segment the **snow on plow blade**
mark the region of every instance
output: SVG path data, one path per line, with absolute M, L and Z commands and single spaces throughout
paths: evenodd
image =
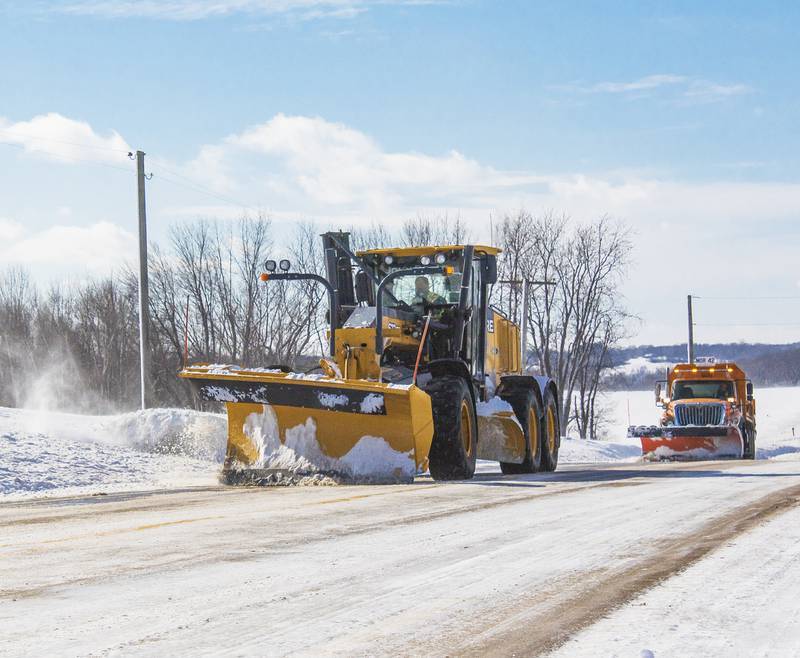
M 272 482 L 323 474 L 341 482 L 411 482 L 415 474 L 426 471 L 433 430 L 430 396 L 417 387 L 283 372 L 279 370 L 240 369 L 232 366 L 193 366 L 184 369 L 179 376 L 190 380 L 199 398 L 227 403 L 228 441 L 222 480 L 226 482 Z
M 635 435 L 640 437 L 644 459 L 649 460 L 671 459 L 680 460 L 703 460 L 727 458 L 741 459 L 743 455 L 743 441 L 738 428 L 727 426 L 688 426 L 684 427 L 671 427 L 645 428 Z

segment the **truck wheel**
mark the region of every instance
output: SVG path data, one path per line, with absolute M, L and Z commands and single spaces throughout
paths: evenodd
M 741 425 L 740 431 L 742 435 L 743 445 L 743 459 L 751 460 L 755 460 L 755 437 L 754 433 L 747 424 Z
M 542 415 L 537 396 L 531 389 L 517 391 L 503 397 L 513 408 L 518 421 L 522 427 L 526 443 L 526 453 L 525 460 L 521 463 L 500 462 L 501 472 L 505 474 L 513 474 L 534 473 L 540 470 L 542 450 L 542 428 L 541 419 Z
M 425 390 L 431 397 L 434 431 L 434 435 L 429 455 L 429 469 L 434 480 L 456 480 L 472 478 L 475 472 L 477 449 L 477 423 L 473 399 L 466 382 L 461 377 L 443 376 L 432 379 Z
M 560 428 L 558 408 L 557 402 L 549 389 L 545 392 L 544 417 L 544 428 L 542 446 L 542 470 L 550 472 L 555 471 L 557 467 L 560 444 Z

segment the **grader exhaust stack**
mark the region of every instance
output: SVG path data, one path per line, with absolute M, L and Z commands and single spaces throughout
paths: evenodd
M 326 276 L 289 272 L 288 262 L 267 261 L 262 279 L 267 285 L 294 280 L 313 280 L 327 289 L 329 305 L 329 357 L 322 359 L 316 372 L 295 373 L 285 366 L 265 368 L 199 364 L 185 368 L 179 375 L 191 383 L 200 399 L 225 402 L 228 416 L 228 443 L 223 475 L 224 482 L 271 482 L 319 474 L 350 482 L 408 482 L 427 469 L 436 480 L 472 478 L 477 457 L 500 461 L 504 473 L 556 469 L 560 439 L 557 394 L 553 381 L 520 373 L 519 328 L 488 304 L 488 286 L 496 281 L 496 248 L 473 245 L 372 250 L 353 254 L 347 233 L 323 234 Z

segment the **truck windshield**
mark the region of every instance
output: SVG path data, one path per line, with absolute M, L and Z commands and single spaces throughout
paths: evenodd
M 409 275 L 399 277 L 385 287 L 398 301 L 412 307 L 427 304 L 438 305 L 457 304 L 460 296 L 461 273 L 457 272 L 448 276 L 441 273 L 433 273 L 420 276 Z M 384 294 L 384 304 L 389 307 L 395 307 L 403 305 L 396 303 L 389 294 Z
M 672 400 L 698 399 L 700 398 L 725 400 L 732 397 L 735 397 L 734 382 L 730 381 L 688 381 L 682 380 L 674 382 L 672 396 Z

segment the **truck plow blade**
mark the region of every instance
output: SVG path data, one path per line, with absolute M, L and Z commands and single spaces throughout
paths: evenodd
M 667 427 L 652 429 L 659 430 L 639 434 L 644 460 L 703 460 L 729 458 L 741 459 L 743 455 L 743 440 L 737 427 Z
M 179 374 L 190 381 L 200 399 L 226 402 L 228 421 L 228 440 L 222 480 L 227 483 L 277 483 L 301 479 L 307 476 L 327 476 L 339 482 L 411 482 L 416 474 L 427 470 L 433 427 L 430 397 L 415 385 L 404 386 L 378 382 L 356 381 L 262 369 L 241 369 L 231 366 L 191 366 Z

